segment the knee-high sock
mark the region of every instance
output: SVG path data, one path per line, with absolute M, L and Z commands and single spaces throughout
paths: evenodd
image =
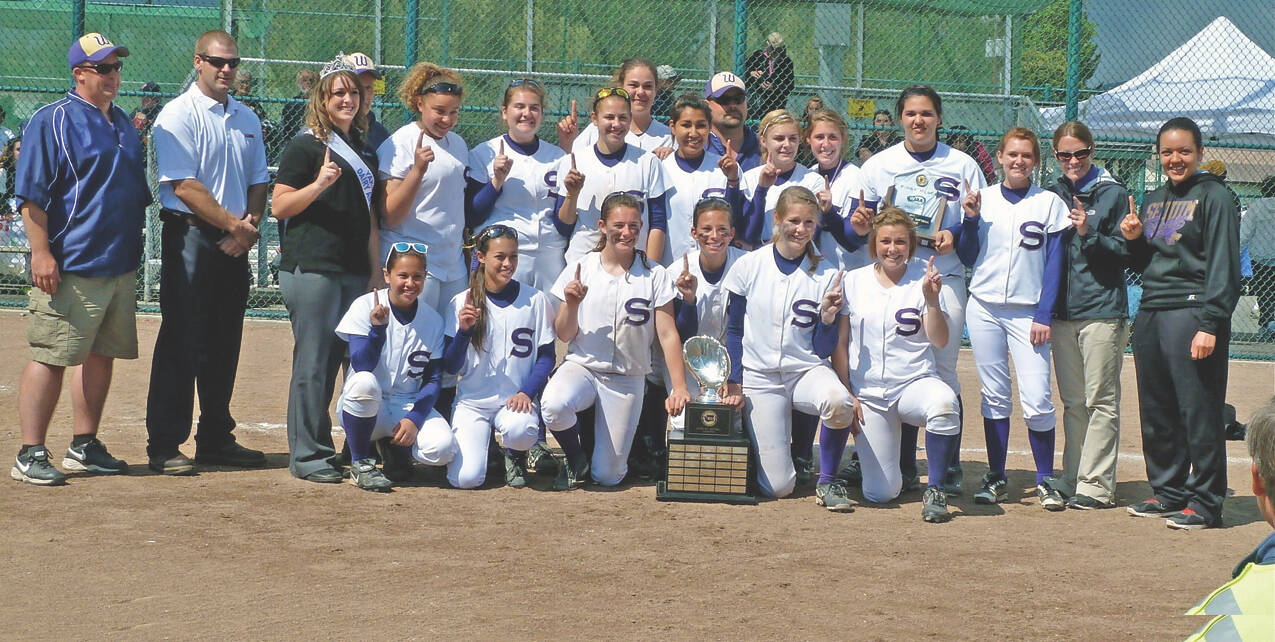
M 343 410 L 341 414 L 342 422 L 341 424 L 346 436 L 346 442 L 349 446 L 352 461 L 356 461 L 369 458 L 371 449 L 371 436 L 375 427 L 376 417 L 357 417 Z
M 833 481 L 838 471 L 838 467 L 850 433 L 850 429 L 830 429 L 826 425 L 821 428 L 819 437 L 820 449 L 820 471 L 817 484 L 826 484 Z
M 917 426 L 904 423 L 901 428 L 899 463 L 901 473 L 904 479 L 918 476 L 916 456 L 916 450 L 919 430 Z
M 1040 484 L 1048 477 L 1053 477 L 1053 464 L 1055 449 L 1055 429 L 1045 431 L 1028 431 L 1030 445 L 1037 472 L 1036 477 L 1036 483 Z
M 565 430 L 553 431 L 554 436 L 556 440 L 563 449 L 569 464 L 575 466 L 580 459 L 584 454 L 581 444 L 580 436 L 579 423 Z
M 963 431 L 963 403 L 959 395 L 957 396 L 958 406 L 958 420 L 961 430 L 954 435 L 954 442 L 950 450 L 950 457 L 948 461 L 948 475 L 945 476 L 945 480 L 961 471 L 960 453 Z M 929 447 L 929 439 L 927 435 L 927 451 Z
M 440 415 L 450 423 L 452 419 L 453 407 L 458 389 L 454 386 L 440 389 L 438 396 L 435 401 L 434 408 Z
M 952 435 L 941 435 L 926 431 L 925 439 L 928 467 L 928 487 L 939 488 L 947 481 L 948 473 L 948 463 L 952 461 L 951 452 L 959 449 L 959 433 Z
M 1005 479 L 1005 470 L 1009 433 L 1009 418 L 998 419 L 984 418 L 984 427 L 989 468 L 993 481 Z
M 591 457 L 594 449 L 595 441 L 596 415 L 597 409 L 596 404 L 576 413 L 577 421 L 574 428 L 577 432 L 578 438 L 582 451 Z
M 791 456 L 795 458 L 799 457 L 806 460 L 812 460 L 813 442 L 820 425 L 818 417 L 799 412 L 793 410 L 791 416 L 792 438 L 790 452 Z

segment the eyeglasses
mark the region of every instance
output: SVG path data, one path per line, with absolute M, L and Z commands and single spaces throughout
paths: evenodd
M 746 102 L 746 97 L 741 91 L 740 93 L 731 95 L 727 94 L 713 99 L 712 100 L 720 105 L 739 105 Z
M 529 86 L 538 89 L 543 89 L 543 85 L 539 82 L 533 79 L 527 78 L 519 78 L 511 81 L 507 87 L 512 88 L 523 86 Z
M 219 69 L 228 66 L 232 69 L 236 69 L 241 64 L 241 58 L 237 57 L 233 58 L 226 58 L 214 56 L 210 56 L 203 54 L 196 54 L 196 56 L 214 67 Z
M 428 253 L 428 247 L 425 243 L 401 241 L 391 244 L 391 252 L 387 254 L 386 258 L 385 269 L 389 269 L 390 260 L 397 254 L 411 253 L 419 255 L 424 258 Z
M 1094 150 L 1093 146 L 1077 150 L 1073 152 L 1055 151 L 1056 158 L 1062 161 L 1070 161 L 1073 157 L 1078 160 L 1083 160 L 1091 156 Z
M 620 97 L 626 101 L 626 103 L 630 101 L 630 95 L 625 89 L 614 87 L 608 87 L 600 90 L 596 93 L 594 103 L 593 101 L 594 108 L 602 100 L 612 96 L 616 96 Z
M 439 82 L 428 86 L 418 91 L 418 95 L 425 95 L 429 93 L 434 93 L 458 96 L 462 95 L 463 90 L 461 86 L 457 84 L 448 82 Z
M 509 226 L 502 224 L 492 224 L 483 229 L 475 240 L 476 245 L 481 245 L 484 241 L 495 238 L 505 237 L 512 238 L 517 242 L 518 238 L 516 230 Z
M 120 72 L 124 66 L 123 61 L 112 63 L 102 63 L 78 65 L 76 68 L 91 70 L 100 75 L 107 75 L 116 72 Z

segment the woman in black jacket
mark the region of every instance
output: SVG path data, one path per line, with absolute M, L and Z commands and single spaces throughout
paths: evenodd
M 1144 455 L 1153 497 L 1128 508 L 1132 515 L 1167 518 L 1169 528 L 1194 529 L 1220 526 L 1226 487 L 1226 458 L 1222 412 L 1226 390 L 1231 316 L 1240 294 L 1239 219 L 1233 199 L 1219 177 L 1197 170 L 1203 153 L 1201 130 L 1191 119 L 1178 117 L 1167 121 L 1158 132 L 1156 150 L 1168 181 L 1145 197 L 1140 217 L 1130 212 L 1121 223 L 1121 232 L 1128 242 L 1132 268 L 1143 274 L 1143 296 L 1133 329 Z

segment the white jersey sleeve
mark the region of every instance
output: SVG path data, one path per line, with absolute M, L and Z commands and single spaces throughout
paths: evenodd
M 1070 226 L 1066 205 L 1056 194 L 1033 184 L 1025 196 L 1014 204 L 1004 194 L 1002 183 L 981 190 L 983 203 L 978 228 L 980 248 L 973 268 L 969 291 L 971 295 L 986 303 L 1036 306 L 1040 298 L 1046 262 L 1047 236 L 1065 230 Z
M 481 183 L 489 183 L 495 158 L 499 151 L 500 144 L 504 141 L 505 155 L 513 161 L 509 173 L 489 215 L 479 228 L 498 223 L 511 226 L 519 234 L 519 254 L 530 254 L 545 247 L 561 253 L 566 244 L 552 224 L 552 214 L 558 182 L 560 160 L 566 155 L 560 148 L 537 138 L 532 153 L 525 154 L 523 149 L 507 140 L 501 135 L 474 147 L 469 153 L 469 177 Z
M 773 245 L 766 245 L 741 257 L 723 279 L 723 285 L 728 292 L 744 296 L 746 300 L 742 365 L 746 369 L 762 373 L 783 373 L 800 372 L 823 363 L 813 350 L 814 330 L 819 321 L 819 303 L 837 273 L 824 260 L 811 275 L 810 259 L 803 259 L 802 263 L 794 272 L 784 275 L 777 265 Z
M 695 165 L 672 153 L 662 161 L 667 189 L 665 193 L 667 199 L 668 225 L 668 248 L 661 263 L 666 266 L 672 265 L 672 260 L 695 251 L 696 243 L 692 235 L 694 208 L 701 199 L 712 197 L 724 198 L 727 192 L 727 176 L 716 166 L 722 156 L 707 150 Z
M 648 199 L 663 195 L 666 190 L 663 174 L 658 158 L 629 144 L 617 160 L 603 158 L 594 146 L 575 154 L 576 170 L 584 175 L 584 185 L 577 199 L 577 219 L 565 254 L 568 262 L 583 256 L 594 248 L 600 238 L 599 223 L 602 205 L 606 197 L 616 192 L 627 192 L 638 198 L 643 204 L 644 219 L 638 242 L 638 248 L 645 248 L 650 226 L 649 216 L 644 205 Z M 565 176 L 571 166 L 570 156 L 559 161 L 558 176 Z
M 852 213 L 851 203 L 858 199 L 861 182 L 860 169 L 847 161 L 843 161 L 842 165 L 833 177 L 830 188 L 832 206 L 837 207 L 842 218 L 848 218 Z M 837 242 L 830 232 L 824 230 L 820 235 L 820 249 L 826 259 L 842 270 L 852 270 L 870 263 L 866 243 L 854 252 L 849 252 Z M 817 165 L 810 168 L 813 172 L 818 173 Z
M 444 282 L 465 277 L 465 267 L 461 250 L 465 203 L 466 171 L 469 160 L 469 151 L 463 139 L 454 132 L 449 132 L 442 138 L 436 140 L 426 134 L 422 144 L 433 148 L 435 155 L 422 177 L 413 202 L 411 213 L 398 225 L 381 227 L 380 238 L 383 256 L 390 244 L 399 241 L 424 242 L 430 249 L 429 272 Z M 417 123 L 409 123 L 393 133 L 378 149 L 377 153 L 382 179 L 403 179 L 412 166 L 416 147 L 421 131 Z

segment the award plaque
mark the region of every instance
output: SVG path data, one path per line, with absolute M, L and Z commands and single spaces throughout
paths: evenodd
M 718 390 L 725 382 L 730 370 L 730 362 L 726 349 L 714 338 L 698 335 L 686 341 L 683 352 L 687 368 L 700 386 L 701 394 L 685 407 L 684 430 L 670 432 L 665 480 L 657 483 L 657 499 L 664 501 L 686 501 L 740 503 L 757 503 L 747 488 L 753 472 L 749 438 L 743 435 L 736 407 L 721 404 Z
M 948 199 L 937 192 L 930 183 L 930 179 L 924 172 L 898 176 L 894 184 L 888 188 L 882 204 L 893 205 L 908 213 L 917 226 L 918 246 L 934 248 L 935 237 L 942 228 L 947 207 Z

